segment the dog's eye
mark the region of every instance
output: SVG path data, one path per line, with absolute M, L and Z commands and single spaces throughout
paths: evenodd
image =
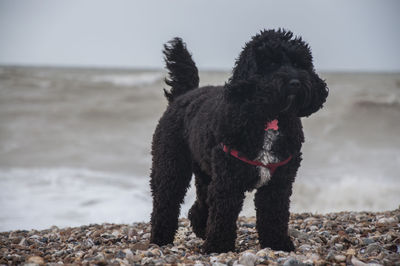
M 298 68 L 308 69 L 308 68 L 312 67 L 312 61 L 307 59 L 307 58 L 302 57 L 296 54 L 293 54 L 291 58 L 291 63 L 293 67 Z
M 293 67 L 298 68 L 305 68 L 306 66 L 306 64 L 302 61 L 297 60 L 292 62 Z
M 306 63 L 308 62 L 298 61 L 293 61 L 292 64 L 293 67 L 297 68 L 301 68 L 306 69 L 310 67 L 310 64 Z

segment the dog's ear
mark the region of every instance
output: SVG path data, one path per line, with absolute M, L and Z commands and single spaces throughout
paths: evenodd
M 252 76 L 254 76 L 257 72 L 257 63 L 252 46 L 248 44 L 247 43 L 245 47 L 243 50 L 240 54 L 238 59 L 236 60 L 235 65 L 231 79 L 234 80 L 243 80 L 247 79 Z
M 310 87 L 311 95 L 311 99 L 310 103 L 306 106 L 302 107 L 299 111 L 298 116 L 300 117 L 304 117 L 309 116 L 323 107 L 323 105 L 325 102 L 329 92 L 329 90 L 326 83 L 322 79 L 321 80 L 315 72 L 311 76 L 312 81 L 311 82 L 311 89 Z
M 235 81 L 231 80 L 227 83 L 225 84 L 224 89 L 224 97 L 229 100 L 228 101 L 237 103 L 239 102 L 243 102 L 249 99 L 253 96 L 257 89 L 257 84 L 251 79 L 248 80 L 241 80 Z

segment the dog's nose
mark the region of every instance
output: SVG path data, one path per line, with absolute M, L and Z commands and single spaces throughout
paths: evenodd
M 299 89 L 301 85 L 300 81 L 297 79 L 291 79 L 289 82 L 289 87 L 293 89 Z

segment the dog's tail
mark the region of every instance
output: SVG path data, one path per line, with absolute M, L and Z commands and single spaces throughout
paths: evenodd
M 165 56 L 166 68 L 168 69 L 168 73 L 169 77 L 165 79 L 167 85 L 171 86 L 170 92 L 164 89 L 164 93 L 169 102 L 171 102 L 178 96 L 184 94 L 189 91 L 198 87 L 199 85 L 199 81 L 198 70 L 189 52 L 186 48 L 186 44 L 181 40 L 183 39 L 177 37 L 164 45 L 164 50 L 163 52 Z

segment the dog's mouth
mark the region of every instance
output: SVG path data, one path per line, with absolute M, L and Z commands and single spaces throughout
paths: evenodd
M 286 113 L 292 111 L 295 107 L 295 103 L 296 95 L 292 94 L 288 96 L 286 100 L 285 106 L 281 111 L 281 113 Z
M 311 92 L 311 88 L 307 86 L 304 86 L 302 92 L 294 93 L 292 93 L 287 96 L 285 101 L 283 107 L 280 112 L 282 113 L 295 112 L 300 112 L 303 108 L 307 108 L 310 104 L 312 99 L 310 98 L 312 97 Z

